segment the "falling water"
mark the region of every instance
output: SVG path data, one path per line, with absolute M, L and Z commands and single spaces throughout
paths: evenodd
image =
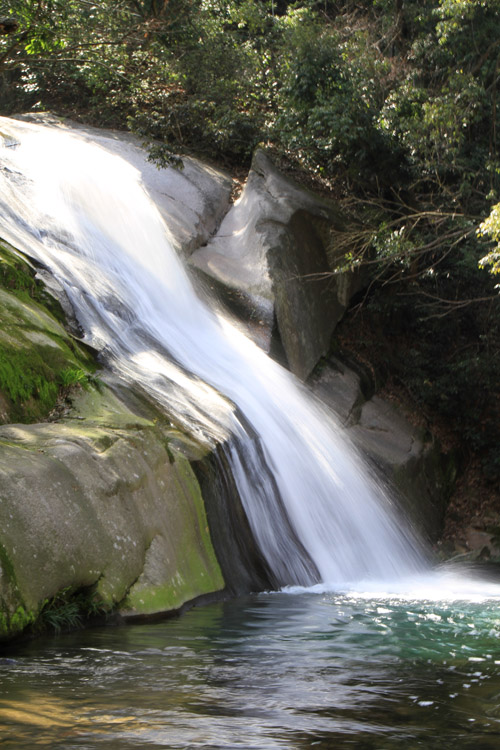
M 362 580 L 389 580 L 412 574 L 424 565 L 414 536 L 397 517 L 390 500 L 373 479 L 346 439 L 336 421 L 288 371 L 279 366 L 225 318 L 215 312 L 196 296 L 187 273 L 175 253 L 158 210 L 141 185 L 139 172 L 127 161 L 71 132 L 3 119 L 0 176 L 1 236 L 46 266 L 64 286 L 88 341 L 101 350 L 108 364 L 123 377 L 142 386 L 189 431 L 208 443 L 225 442 L 231 468 L 254 534 L 278 584 L 309 585 L 320 581 L 339 586 Z

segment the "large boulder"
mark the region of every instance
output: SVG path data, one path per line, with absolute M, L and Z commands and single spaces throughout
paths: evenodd
M 373 387 L 366 373 L 356 371 L 337 358 L 330 357 L 310 380 L 313 392 L 335 412 L 346 431 L 346 436 L 370 462 L 379 476 L 388 483 L 389 487 L 395 489 L 405 514 L 409 517 L 420 533 L 430 541 L 435 542 L 441 534 L 446 507 L 453 481 L 453 461 L 442 453 L 438 442 L 423 428 L 415 427 L 394 404 L 373 393 Z
M 91 590 L 102 608 L 118 611 L 125 616 L 147 615 L 174 610 L 195 598 L 222 590 L 225 584 L 213 549 L 201 491 L 188 459 L 176 448 L 179 438 L 160 423 L 134 413 L 103 385 L 100 390 L 81 391 L 70 414 L 62 422 L 0 426 L 0 637 L 10 637 L 36 619 L 48 601 L 61 591 Z
M 190 263 L 219 285 L 250 300 L 254 309 L 252 318 L 260 323 L 259 344 L 263 341 L 263 329 L 268 332 L 264 348 L 273 349 L 273 324 L 276 324 L 288 366 L 303 381 L 310 373 L 319 359 L 328 349 L 332 332 L 360 283 L 360 276 L 354 273 L 334 274 L 338 259 L 332 239 L 332 230 L 342 228 L 343 221 L 338 210 L 333 204 L 310 193 L 279 172 L 263 150 L 259 149 L 255 153 L 248 179 L 241 196 L 224 218 L 219 229 L 206 245 L 193 252 Z

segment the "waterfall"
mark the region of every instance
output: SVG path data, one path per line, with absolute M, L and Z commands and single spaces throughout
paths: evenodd
M 291 374 L 267 356 L 235 326 L 196 296 L 185 268 L 174 251 L 161 215 L 141 184 L 139 172 L 131 164 L 71 131 L 2 119 L 0 128 L 3 139 L 0 168 L 0 236 L 45 265 L 64 287 L 88 341 L 102 352 L 108 366 L 130 382 L 138 383 L 188 431 L 209 444 L 223 443 L 252 531 L 278 585 L 308 585 L 320 581 L 338 585 L 367 579 L 388 580 L 411 574 L 424 566 L 418 542 L 398 516 L 391 500 L 378 485 L 345 437 L 335 418 Z

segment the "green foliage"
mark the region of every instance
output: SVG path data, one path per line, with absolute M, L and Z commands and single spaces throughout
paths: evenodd
M 407 229 L 404 223 L 396 228 L 392 228 L 383 223 L 373 236 L 372 241 L 375 257 L 383 268 L 388 261 L 398 264 L 407 269 L 408 269 L 415 252 L 415 245 L 413 241 L 407 237 Z
M 363 29 L 346 39 L 342 32 L 331 25 L 321 25 L 314 14 L 294 11 L 286 20 L 286 34 L 281 44 L 286 50 L 282 58 L 281 75 L 282 83 L 279 87 L 278 104 L 279 115 L 276 120 L 273 135 L 289 153 L 314 172 L 329 178 L 340 171 L 356 182 L 372 178 L 377 169 L 382 169 L 390 180 L 400 153 L 397 147 L 393 150 L 390 137 L 377 126 L 377 116 L 382 93 L 381 79 L 387 74 L 387 64 L 370 50 L 366 33 Z
M 478 232 L 480 236 L 489 236 L 492 241 L 496 243 L 496 247 L 479 260 L 479 264 L 481 268 L 489 268 L 490 273 L 495 275 L 500 273 L 500 202 L 493 207 L 489 216 L 480 225 Z
M 58 633 L 83 628 L 87 622 L 92 620 L 106 618 L 111 614 L 111 609 L 103 603 L 96 591 L 95 586 L 76 589 L 70 587 L 63 589 L 50 598 L 44 600 L 36 612 L 28 610 L 22 604 L 11 614 L 6 611 L 0 613 L 0 639 L 24 633 L 38 634 L 42 632 L 49 632 Z
M 57 633 L 68 630 L 80 629 L 83 624 L 79 608 L 76 602 L 70 601 L 61 601 L 55 602 L 52 600 L 44 608 L 39 619 L 39 624 L 41 629 L 45 629 L 52 630 Z
M 0 59 L 11 105 L 16 106 L 55 107 L 74 115 L 80 113 L 103 124 L 124 124 L 172 150 L 189 149 L 235 161 L 248 160 L 256 143 L 269 141 L 291 158 L 329 180 L 341 174 L 353 186 L 384 181 L 392 186 L 408 179 L 407 166 L 413 165 L 412 179 L 422 170 L 432 182 L 454 179 L 462 171 L 464 190 L 476 188 L 477 174 L 494 155 L 491 146 L 492 89 L 498 75 L 498 44 L 499 0 L 431 0 L 421 5 L 380 0 L 357 7 L 349 1 L 288 3 L 241 0 L 157 0 L 153 2 L 110 0 L 94 3 L 81 0 L 14 0 L 8 4 L 0 2 L 1 12 L 18 18 L 19 28 L 14 35 L 0 39 Z M 155 155 L 164 158 L 165 150 L 155 145 Z
M 494 296 L 486 303 L 481 300 L 491 281 L 478 267 L 474 236 L 472 232 L 455 251 L 425 274 L 407 284 L 395 283 L 395 273 L 412 276 L 412 270 L 403 263 L 406 254 L 396 255 L 398 261 L 389 267 L 384 264 L 365 304 L 351 324 L 362 331 L 356 337 L 356 346 L 373 364 L 383 379 L 404 387 L 431 422 L 440 422 L 447 425 L 466 455 L 476 455 L 481 463 L 484 477 L 495 483 L 500 478 L 500 457 L 498 453 L 500 406 L 498 395 L 498 373 L 500 369 L 500 297 Z
M 89 375 L 84 370 L 77 368 L 64 368 L 59 374 L 59 381 L 63 387 L 68 388 L 77 385 L 87 388 L 89 383 Z
M 36 632 L 48 630 L 57 633 L 82 628 L 87 620 L 98 617 L 105 617 L 109 615 L 110 611 L 108 607 L 104 605 L 93 587 L 75 590 L 70 587 L 60 591 L 53 597 L 44 601 L 41 606 L 33 626 Z

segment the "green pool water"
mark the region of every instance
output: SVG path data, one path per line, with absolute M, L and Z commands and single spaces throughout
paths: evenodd
M 500 609 L 498 600 L 446 601 L 378 594 L 364 595 L 306 592 L 263 594 L 193 609 L 179 618 L 155 623 L 91 630 L 40 639 L 4 652 L 0 665 L 0 748 L 48 747 L 61 749 L 200 748 L 316 748 L 325 749 L 418 748 L 491 750 L 500 748 Z

